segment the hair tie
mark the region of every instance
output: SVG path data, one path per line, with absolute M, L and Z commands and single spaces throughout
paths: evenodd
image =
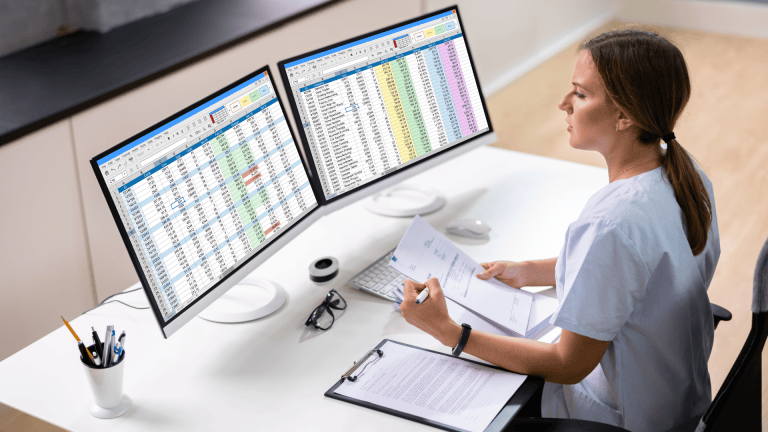
M 668 134 L 663 136 L 662 139 L 665 143 L 668 143 L 676 138 L 674 133 L 672 132 L 671 132 Z

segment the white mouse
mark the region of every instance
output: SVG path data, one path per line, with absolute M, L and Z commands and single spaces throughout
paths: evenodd
M 450 234 L 471 238 L 482 238 L 486 236 L 491 229 L 489 225 L 482 221 L 475 219 L 460 219 L 452 222 L 446 227 L 446 231 Z

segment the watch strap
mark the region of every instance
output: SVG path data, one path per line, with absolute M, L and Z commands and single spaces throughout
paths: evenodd
M 461 354 L 465 347 L 468 341 L 470 335 L 471 329 L 471 325 L 464 323 L 462 326 L 462 332 L 458 344 L 454 347 L 452 351 L 452 355 L 457 357 Z

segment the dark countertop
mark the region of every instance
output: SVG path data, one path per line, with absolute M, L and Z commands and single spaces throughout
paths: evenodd
M 0 59 L 0 145 L 4 144 L 192 63 L 338 0 L 201 0 L 177 8 L 163 14 L 139 20 L 114 29 L 104 34 L 81 31 L 16 52 Z

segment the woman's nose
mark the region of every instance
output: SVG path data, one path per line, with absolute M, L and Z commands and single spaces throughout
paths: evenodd
M 567 99 L 569 95 L 566 94 L 559 103 L 558 106 L 559 109 L 564 111 L 569 112 L 570 108 L 570 104 L 569 104 Z

